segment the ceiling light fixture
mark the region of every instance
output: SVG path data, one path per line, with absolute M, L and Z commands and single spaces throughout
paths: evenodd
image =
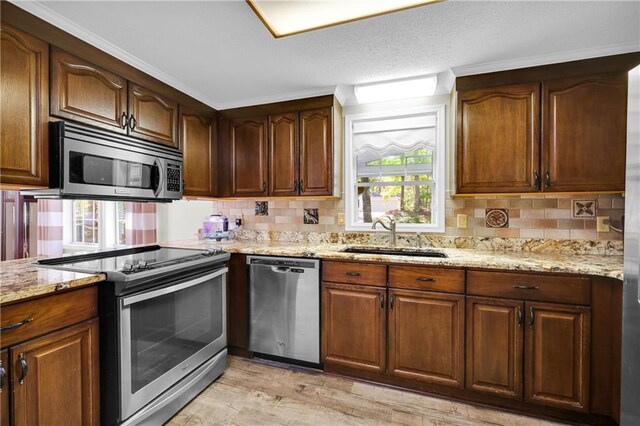
M 439 2 L 445 0 L 343 0 L 339 1 L 331 0 L 299 1 L 291 0 L 246 0 L 248 4 L 276 39 L 277 38 L 328 27 L 389 13 Z
M 367 103 L 380 102 L 403 99 L 430 96 L 434 94 L 437 84 L 437 75 L 430 75 L 406 79 L 386 81 L 360 85 L 355 86 L 354 90 L 358 103 L 363 104 Z

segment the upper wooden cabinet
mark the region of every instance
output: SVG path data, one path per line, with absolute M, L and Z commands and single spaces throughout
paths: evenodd
M 48 95 L 49 77 L 49 45 L 45 42 L 10 26 L 2 22 L 0 29 L 2 66 L 0 72 L 0 130 L 0 183 L 24 186 L 46 186 L 48 182 L 48 120 L 49 99 Z
M 267 120 L 263 118 L 252 118 L 254 119 L 234 120 L 230 122 L 230 153 L 231 175 L 231 196 L 264 196 L 268 195 L 267 180 L 268 163 L 267 158 Z
M 51 51 L 51 115 L 81 122 L 121 133 L 127 133 L 127 80 L 55 47 Z
M 215 196 L 217 183 L 216 174 L 216 146 L 215 141 L 216 131 L 214 118 L 180 106 L 180 148 L 184 153 L 183 167 L 185 184 L 183 191 L 184 195 L 193 196 Z
M 219 144 L 221 166 L 219 175 L 221 195 L 234 197 L 245 196 L 328 196 L 333 194 L 334 186 L 334 106 L 329 106 L 311 109 L 292 110 L 297 106 L 328 105 L 334 101 L 325 97 L 318 99 L 288 102 L 281 104 L 271 104 L 221 112 Z M 256 147 L 262 149 L 263 145 L 267 148 L 267 156 L 258 155 L 263 151 L 256 151 Z M 248 116 L 249 112 L 256 112 L 261 114 Z M 266 123 L 266 132 L 261 128 Z M 264 191 L 260 185 L 264 184 Z M 262 174 L 266 172 L 264 179 Z
M 483 193 L 523 193 L 535 191 L 558 192 L 624 191 L 625 165 L 627 85 L 627 71 L 640 61 L 638 53 L 496 73 L 458 78 L 457 127 L 457 192 L 462 194 Z
M 178 148 L 178 103 L 166 97 L 62 50 L 54 47 L 51 58 L 51 115 L 100 127 L 117 132 L 129 134 L 149 141 Z
M 543 149 L 545 169 L 544 191 L 610 191 L 623 190 L 625 182 L 627 95 L 627 77 L 625 73 L 610 74 L 548 81 L 543 82 Z
M 458 192 L 463 193 L 502 192 L 530 192 L 538 190 L 536 177 L 539 176 L 539 153 L 540 85 L 536 83 L 462 92 L 458 94 L 458 129 L 457 172 Z

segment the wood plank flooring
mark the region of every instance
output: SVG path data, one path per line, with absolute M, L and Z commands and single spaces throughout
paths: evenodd
M 228 368 L 222 376 L 179 412 L 167 424 L 171 426 L 202 425 L 381 425 L 389 424 L 410 425 L 470 425 L 549 426 L 560 424 L 523 416 L 505 413 L 499 411 L 359 382 L 282 364 L 230 356 Z

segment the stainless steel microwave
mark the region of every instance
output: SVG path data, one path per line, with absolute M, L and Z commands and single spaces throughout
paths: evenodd
M 141 141 L 137 139 L 86 126 L 61 121 L 52 123 L 49 157 L 49 175 L 50 189 L 22 191 L 23 195 L 30 195 L 36 198 L 73 199 L 99 199 L 114 200 L 167 202 L 181 198 L 184 184 L 183 179 L 183 153 L 177 149 Z

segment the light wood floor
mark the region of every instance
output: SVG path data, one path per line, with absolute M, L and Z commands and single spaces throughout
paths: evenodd
M 431 397 L 326 375 L 322 373 L 281 364 L 229 356 L 229 367 L 222 376 L 168 422 L 168 426 L 199 425 L 374 425 L 392 424 L 413 425 L 501 425 L 518 426 L 522 425 L 551 426 L 555 423 Z

